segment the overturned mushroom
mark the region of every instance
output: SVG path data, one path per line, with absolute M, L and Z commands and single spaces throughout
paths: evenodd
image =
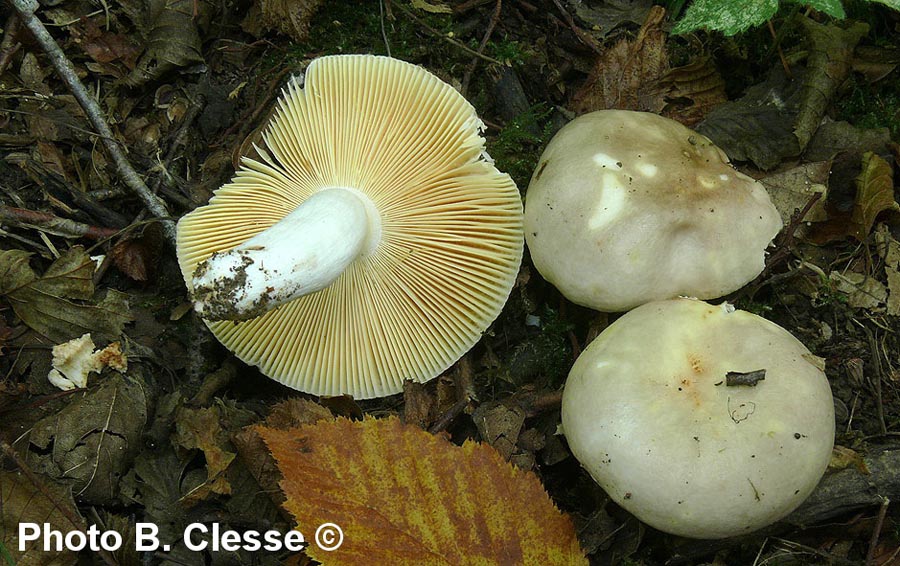
M 566 382 L 562 403 L 563 430 L 573 454 L 612 499 L 646 523 L 662 531 L 695 538 L 721 538 L 748 533 L 785 517 L 812 492 L 829 463 L 834 437 L 834 412 L 830 387 L 818 359 L 784 329 L 760 317 L 725 304 L 714 306 L 697 300 L 679 299 L 648 303 L 627 313 L 606 329 L 578 358 Z M 735 373 L 754 378 L 733 380 Z
M 304 86 L 291 82 L 263 136 L 262 160 L 245 159 L 234 179 L 216 192 L 209 204 L 185 216 L 178 224 L 178 258 L 195 306 L 216 336 L 241 359 L 288 386 L 319 395 L 349 394 L 361 399 L 399 392 L 405 379 L 425 381 L 441 373 L 469 349 L 500 312 L 514 282 L 523 249 L 521 199 L 509 175 L 498 172 L 484 152 L 481 124 L 472 106 L 455 90 L 420 67 L 386 57 L 351 55 L 322 57 L 308 65 Z
M 606 109 L 580 116 L 561 129 L 547 146 L 534 173 L 526 195 L 525 233 L 532 259 L 539 272 L 573 302 L 602 311 L 624 311 L 649 301 L 684 296 L 711 299 L 733 292 L 757 276 L 764 268 L 764 251 L 781 227 L 780 216 L 761 184 L 731 168 L 726 155 L 707 138 L 670 119 L 648 113 Z

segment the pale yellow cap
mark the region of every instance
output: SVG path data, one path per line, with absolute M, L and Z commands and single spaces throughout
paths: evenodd
M 519 192 L 510 177 L 496 169 L 485 152 L 480 123 L 473 107 L 454 89 L 420 67 L 395 59 L 364 54 L 321 57 L 309 64 L 302 89 L 296 82 L 289 85 L 265 134 L 261 161 L 245 159 L 231 182 L 218 189 L 208 204 L 183 217 L 178 225 L 177 254 L 188 287 L 197 265 L 215 252 L 229 250 L 276 223 L 316 191 L 336 187 L 354 188 L 370 198 L 381 214 L 382 240 L 374 252 L 358 259 L 326 289 L 297 299 L 247 322 L 206 322 L 218 339 L 244 361 L 287 386 L 318 395 L 350 394 L 356 398 L 372 398 L 400 392 L 404 379 L 424 382 L 440 374 L 473 346 L 502 309 L 515 280 L 523 252 L 522 207 Z

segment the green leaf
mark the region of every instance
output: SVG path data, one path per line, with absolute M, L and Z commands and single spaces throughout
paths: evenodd
M 787 0 L 793 3 L 809 7 L 817 11 L 828 15 L 836 19 L 842 19 L 846 18 L 846 14 L 840 0 Z
M 886 6 L 895 10 L 900 11 L 900 0 L 867 0 L 870 2 L 878 3 Z
M 777 12 L 779 5 L 778 0 L 695 0 L 687 9 L 684 16 L 675 26 L 672 31 L 673 34 L 681 34 L 701 28 L 718 31 L 730 36 L 762 24 L 772 17 Z
M 731 36 L 764 23 L 775 15 L 779 7 L 779 0 L 695 0 L 687 9 L 684 16 L 672 29 L 672 34 L 681 34 L 702 28 L 721 32 L 726 35 Z M 844 19 L 846 15 L 841 0 L 786 0 L 786 1 L 808 7 L 837 19 Z M 900 0 L 868 0 L 880 2 L 900 10 Z

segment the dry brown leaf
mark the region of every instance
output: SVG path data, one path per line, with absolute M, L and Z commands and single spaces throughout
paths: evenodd
M 435 395 L 431 393 L 431 389 L 425 384 L 408 380 L 404 382 L 403 391 L 404 404 L 403 421 L 409 424 L 413 424 L 425 429 L 429 428 L 435 421 L 437 414 L 437 399 Z
M 886 310 L 888 315 L 895 316 L 900 316 L 900 272 L 885 264 L 886 279 L 887 277 L 888 296 L 886 304 Z
M 882 212 L 887 210 L 900 211 L 900 206 L 894 200 L 893 172 L 890 164 L 873 152 L 868 152 L 863 155 L 862 171 L 856 180 L 857 188 L 857 193 L 851 220 L 853 227 L 852 235 L 861 241 L 865 240 L 871 229 L 877 216 Z
M 675 119 L 688 126 L 692 126 L 702 120 L 711 109 L 727 101 L 724 80 L 718 72 L 709 56 L 702 56 L 686 65 L 671 69 L 658 80 L 666 103 L 662 115 Z
M 71 530 L 85 530 L 85 525 L 78 514 L 68 487 L 48 481 L 39 486 L 33 481 L 40 481 L 36 475 L 26 475 L 12 471 L 0 470 L 0 564 L 37 565 L 48 565 L 61 566 L 78 563 L 77 553 L 67 549 L 57 551 L 54 546 L 41 544 L 41 540 L 25 542 L 23 551 L 19 549 L 19 529 L 22 523 L 36 523 L 45 525 L 65 533 Z
M 598 58 L 593 70 L 584 85 L 573 95 L 572 108 L 579 114 L 601 109 L 618 109 L 641 110 L 660 113 L 666 104 L 659 90 L 658 80 L 669 71 L 668 56 L 665 47 L 666 35 L 660 27 L 666 11 L 660 6 L 654 6 L 649 12 L 644 23 L 633 41 L 622 39 Z
M 119 337 L 123 327 L 131 318 L 125 295 L 110 288 L 101 300 L 94 300 L 94 287 L 92 278 L 96 264 L 80 245 L 66 251 L 48 267 L 42 276 L 38 276 L 29 265 L 30 254 L 21 250 L 0 251 L 0 294 L 5 295 L 15 314 L 28 326 L 42 336 L 55 343 L 61 343 L 89 332 L 99 339 L 113 340 Z
M 504 459 L 508 461 L 513 454 L 525 421 L 525 411 L 515 403 L 505 404 L 501 402 L 482 403 L 475 411 L 472 416 L 481 438 L 501 454 Z
M 123 2 L 122 6 L 136 24 L 137 30 L 145 38 L 146 49 L 134 68 L 123 80 L 127 86 L 136 87 L 161 77 L 164 73 L 178 68 L 192 66 L 203 62 L 202 41 L 199 33 L 198 24 L 207 18 L 208 3 L 191 0 L 147 0 L 134 5 L 130 2 Z
M 310 21 L 325 0 L 257 0 L 241 24 L 245 31 L 259 37 L 263 35 L 264 30 L 274 30 L 287 35 L 297 42 L 304 42 L 308 36 Z
M 147 281 L 155 276 L 164 242 L 162 232 L 158 224 L 150 224 L 139 236 L 121 238 L 110 250 L 109 254 L 116 267 L 127 276 L 136 281 Z
M 837 471 L 845 469 L 852 466 L 864 474 L 869 474 L 868 468 L 862 455 L 850 448 L 839 445 L 833 447 L 832 455 L 828 467 L 830 471 Z
M 865 241 L 878 216 L 885 211 L 900 212 L 900 205 L 894 201 L 893 171 L 890 164 L 873 152 L 866 152 L 862 157 L 862 169 L 855 179 L 856 193 L 853 207 L 849 214 L 829 210 L 830 217 L 825 221 L 812 224 L 806 240 L 819 245 L 851 236 L 860 241 Z
M 812 198 L 819 196 L 796 227 L 793 236 L 803 239 L 808 231 L 807 223 L 825 221 L 828 216 L 825 205 L 827 197 L 827 188 L 831 167 L 831 160 L 811 163 L 806 163 L 759 179 L 766 189 L 773 203 L 778 210 L 784 225 L 789 226 L 794 215 L 805 209 Z
M 28 461 L 33 470 L 69 484 L 80 500 L 90 504 L 105 505 L 117 500 L 121 478 L 131 466 L 142 445 L 141 436 L 147 425 L 152 400 L 148 396 L 148 391 L 138 369 L 133 369 L 128 377 L 114 372 L 101 381 L 99 386 L 90 389 L 82 396 L 72 397 L 70 403 L 59 412 L 48 414 L 34 425 L 28 437 L 29 444 Z
M 234 435 L 233 442 L 241 459 L 262 489 L 272 494 L 277 504 L 283 503 L 278 485 L 282 477 L 271 455 L 257 431 L 258 427 L 246 427 Z M 265 421 L 265 427 L 277 429 L 290 429 L 306 424 L 312 424 L 320 420 L 333 418 L 332 413 L 326 408 L 308 399 L 294 397 L 276 404 L 271 410 Z
M 724 82 L 708 56 L 702 56 L 682 67 L 670 68 L 666 46 L 666 33 L 661 29 L 665 11 L 661 6 L 655 6 L 649 10 L 645 21 L 634 40 L 622 39 L 597 58 L 593 69 L 585 83 L 574 95 L 572 101 L 573 110 L 580 114 L 597 110 L 613 108 L 654 112 L 677 120 L 690 126 L 700 121 L 710 109 L 726 101 Z
M 96 63 L 95 67 L 98 72 L 110 75 L 116 78 L 121 78 L 129 71 L 135 67 L 141 49 L 131 41 L 127 35 L 112 32 L 108 30 L 103 30 L 95 20 L 90 18 L 83 18 L 69 27 L 75 42 Z
M 818 127 L 830 102 L 850 72 L 852 55 L 857 44 L 869 31 L 868 23 L 856 22 L 846 28 L 831 24 L 820 24 L 807 17 L 801 17 L 800 21 L 808 42 L 809 53 L 806 67 L 807 71 L 804 78 L 799 111 L 794 124 L 794 132 L 798 140 L 802 152 Z
M 190 500 L 201 500 L 207 497 L 210 493 L 225 494 L 231 494 L 231 487 L 224 473 L 234 458 L 236 454 L 226 449 L 227 434 L 221 427 L 219 420 L 219 411 L 214 408 L 204 408 L 194 409 L 183 406 L 178 412 L 176 419 L 176 433 L 173 441 L 178 445 L 190 449 L 200 449 L 205 456 L 207 472 L 207 479 L 202 488 L 191 494 Z
M 351 421 L 343 418 L 285 431 L 257 428 L 285 476 L 281 485 L 287 497 L 285 508 L 295 516 L 299 530 L 311 538 L 318 525 L 329 522 L 339 525 L 345 534 L 342 546 L 328 553 L 311 543 L 306 553 L 330 566 L 365 564 L 420 565 L 494 564 L 586 564 L 571 521 L 554 506 L 535 475 L 514 468 L 489 446 L 469 441 L 461 447 L 394 418 Z

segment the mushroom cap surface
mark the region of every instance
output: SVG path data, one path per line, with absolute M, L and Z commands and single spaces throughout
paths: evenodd
M 725 304 L 714 306 L 697 300 L 677 299 L 648 303 L 625 314 L 600 334 L 577 359 L 566 382 L 562 403 L 563 430 L 574 456 L 614 501 L 646 523 L 662 531 L 693 538 L 721 538 L 745 534 L 779 520 L 795 508 L 812 492 L 828 465 L 834 440 L 834 411 L 830 387 L 818 360 L 788 331 L 760 317 Z M 752 372 L 765 369 L 765 377 L 754 385 L 726 385 L 727 372 Z
M 304 86 L 291 82 L 263 136 L 260 160 L 245 158 L 232 181 L 218 189 L 208 204 L 183 217 L 177 227 L 177 255 L 188 288 L 197 265 L 215 252 L 232 249 L 276 223 L 317 191 L 338 187 L 358 191 L 373 202 L 381 217 L 381 240 L 374 250 L 355 260 L 331 285 L 246 322 L 205 321 L 219 340 L 245 362 L 287 386 L 318 395 L 351 395 L 357 398 L 372 398 L 400 392 L 404 380 L 426 381 L 441 373 L 473 346 L 501 310 L 515 281 L 523 250 L 521 197 L 512 179 L 495 168 L 485 153 L 480 122 L 473 107 L 454 89 L 421 67 L 391 58 L 366 55 L 343 55 L 318 58 L 307 67 Z
M 707 138 L 670 119 L 650 113 L 619 110 L 604 110 L 582 115 L 564 126 L 552 139 L 541 156 L 525 197 L 525 235 L 532 259 L 539 272 L 573 302 L 605 312 L 625 311 L 649 301 L 689 296 L 711 300 L 738 289 L 758 275 L 764 267 L 764 250 L 782 227 L 780 216 L 762 185 L 731 167 L 726 155 Z

